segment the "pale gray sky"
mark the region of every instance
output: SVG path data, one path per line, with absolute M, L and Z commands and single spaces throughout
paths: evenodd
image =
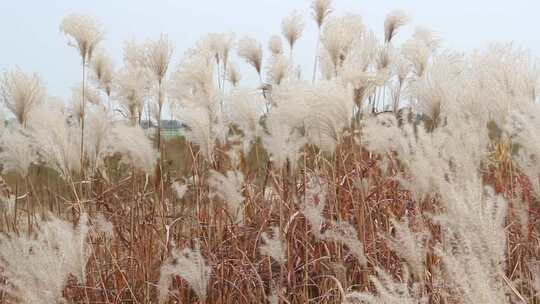
M 59 31 L 59 25 L 63 17 L 70 13 L 90 14 L 102 22 L 106 30 L 106 40 L 101 44 L 113 57 L 118 67 L 121 63 L 122 45 L 126 39 L 134 38 L 141 40 L 158 37 L 161 32 L 166 33 L 175 44 L 174 64 L 183 52 L 207 32 L 235 32 L 238 38 L 248 35 L 258 38 L 266 48 L 267 40 L 271 35 L 281 33 L 280 25 L 282 18 L 295 8 L 304 14 L 307 27 L 302 38 L 295 47 L 295 61 L 304 65 L 307 79 L 311 73 L 316 37 L 316 27 L 310 16 L 310 0 L 198 0 L 194 1 L 174 0 L 98 0 L 94 1 L 72 0 L 0 0 L 0 71 L 19 66 L 26 71 L 36 71 L 47 81 L 49 94 L 65 97 L 69 96 L 69 87 L 80 81 L 80 60 L 76 51 L 66 45 L 67 39 Z M 334 14 L 349 12 L 361 14 L 366 25 L 381 36 L 383 32 L 383 22 L 387 13 L 398 8 L 407 11 L 413 21 L 398 34 L 397 40 L 401 41 L 409 36 L 416 25 L 430 28 L 442 38 L 444 47 L 465 51 L 469 51 L 486 46 L 490 42 L 513 42 L 517 45 L 530 50 L 533 55 L 540 56 L 539 18 L 540 0 L 366 0 L 333 0 Z M 243 78 L 254 78 L 254 72 L 245 69 Z

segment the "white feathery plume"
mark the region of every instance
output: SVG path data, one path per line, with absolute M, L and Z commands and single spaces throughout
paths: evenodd
M 261 44 L 257 40 L 253 38 L 248 37 L 244 37 L 238 42 L 237 53 L 238 51 L 238 56 L 242 58 L 255 69 L 260 77 L 261 75 L 262 61 L 263 53 Z
M 126 68 L 132 69 L 137 68 L 146 69 L 146 47 L 144 43 L 137 42 L 136 40 L 128 40 L 124 42 L 123 49 L 123 61 Z
M 114 65 L 111 58 L 105 54 L 104 50 L 99 50 L 93 57 L 91 63 L 91 67 L 98 87 L 109 97 L 111 96 L 113 87 Z
M 14 127 L 6 130 L 0 135 L 0 145 L 2 149 L 0 152 L 0 163 L 2 166 L 2 173 L 4 174 L 8 172 L 15 172 L 23 178 L 27 176 L 30 165 L 38 161 L 33 144 L 31 139 L 25 130 Z
M 360 264 L 365 266 L 367 262 L 364 252 L 364 248 L 363 244 L 357 237 L 357 232 L 355 228 L 347 222 L 329 221 L 329 228 L 325 231 L 321 233 L 321 229 L 325 220 L 324 215 L 324 211 L 326 204 L 327 186 L 317 174 L 310 174 L 307 179 L 305 197 L 305 203 L 300 210 L 312 228 L 311 232 L 317 240 L 324 240 L 336 242 L 346 246 L 354 257 L 357 259 Z
M 283 48 L 281 39 L 278 35 L 274 35 L 270 37 L 268 44 L 268 48 L 271 53 L 273 56 L 277 56 L 283 54 Z
M 528 178 L 536 196 L 540 198 L 540 135 L 538 131 L 540 127 L 540 106 L 537 104 L 532 104 L 522 109 L 513 111 L 510 116 L 508 122 L 504 127 L 504 131 L 514 145 L 519 147 L 516 153 L 512 154 L 513 161 L 517 166 Z
M 115 79 L 115 97 L 120 103 L 121 107 L 129 120 L 134 126 L 142 117 L 144 102 L 148 94 L 151 85 L 150 82 L 150 77 L 146 70 L 132 67 L 128 67 L 120 71 Z
M 188 185 L 187 184 L 183 184 L 178 181 L 176 181 L 172 183 L 171 188 L 172 188 L 177 199 L 180 200 L 183 198 L 188 189 Z
M 105 109 L 99 109 L 96 111 L 88 113 L 87 120 L 87 124 L 88 128 L 86 134 L 85 147 L 86 159 L 88 162 L 88 168 L 91 174 L 102 167 L 104 159 L 108 153 L 109 145 L 113 143 L 110 140 L 111 129 L 113 125 L 112 118 Z
M 385 37 L 385 42 L 390 43 L 393 37 L 397 34 L 397 30 L 409 22 L 409 18 L 407 14 L 402 10 L 395 10 L 390 13 L 387 16 L 384 23 Z
M 176 115 L 187 127 L 184 132 L 187 140 L 197 145 L 202 155 L 210 161 L 213 161 L 214 147 L 216 143 L 217 135 L 214 129 L 214 125 L 210 118 L 210 114 L 207 108 L 199 106 L 186 106 L 177 111 Z
M 426 69 L 419 78 L 409 84 L 409 93 L 413 96 L 416 101 L 413 105 L 417 111 L 422 113 L 431 119 L 434 126 L 436 126 L 444 121 L 449 114 L 452 114 L 453 109 L 460 111 L 465 111 L 468 107 L 464 107 L 460 109 L 455 109 L 455 105 L 463 105 L 463 101 L 457 100 L 456 95 L 460 87 L 465 88 L 463 85 L 464 81 L 463 76 L 465 65 L 463 58 L 458 54 L 445 53 L 434 57 L 429 69 Z
M 300 156 L 300 149 L 306 144 L 306 140 L 298 132 L 294 130 L 287 124 L 283 123 L 282 119 L 277 116 L 279 115 L 271 115 L 267 121 L 268 134 L 265 134 L 262 139 L 264 148 L 270 155 L 270 159 L 276 168 L 282 168 L 288 160 L 293 171 Z
M 426 69 L 430 56 L 434 54 L 437 49 L 439 45 L 438 39 L 434 38 L 432 34 L 429 30 L 421 28 L 416 28 L 412 39 L 407 40 L 402 46 L 402 51 L 405 57 L 414 65 L 415 71 L 418 76 L 422 75 Z
M 172 55 L 174 48 L 172 43 L 165 34 L 161 34 L 159 39 L 146 42 L 145 47 L 145 66 L 149 69 L 160 83 L 165 78 Z
M 71 114 L 81 120 L 83 113 L 87 114 L 88 112 L 86 108 L 84 113 L 83 108 L 84 104 L 82 98 L 83 88 L 82 84 L 71 88 L 72 92 L 71 102 L 69 106 L 70 106 L 70 110 Z M 98 90 L 88 85 L 84 85 L 84 91 L 85 101 L 87 101 L 94 105 L 99 106 L 103 106 L 103 102 L 100 94 Z M 88 105 L 85 106 L 88 108 Z
M 291 54 L 292 54 L 294 46 L 296 42 L 301 36 L 305 26 L 302 16 L 296 11 L 292 11 L 282 22 L 282 33 L 289 45 Z
M 410 282 L 410 273 L 407 267 L 403 267 L 400 277 L 402 279 L 397 280 L 389 273 L 378 267 L 375 268 L 377 276 L 370 276 L 370 282 L 375 286 L 376 293 L 364 292 L 359 292 L 355 291 L 347 293 L 344 298 L 343 304 L 357 304 L 361 303 L 370 304 L 378 304 L 382 303 L 395 304 L 411 304 L 428 303 L 428 299 L 427 296 L 423 295 L 421 285 L 416 282 Z
M 204 44 L 203 45 L 189 51 L 179 64 L 171 76 L 168 86 L 168 94 L 170 99 L 186 107 L 204 107 L 208 113 L 212 116 L 211 120 L 215 118 L 217 107 L 219 103 L 218 98 L 219 93 L 216 89 L 214 83 L 214 67 L 212 54 Z
M 43 101 L 46 94 L 43 82 L 39 76 L 35 73 L 31 75 L 26 74 L 18 68 L 10 71 L 6 71 L 0 81 L 0 99 L 16 118 L 21 125 L 25 125 L 30 111 Z
M 213 53 L 219 68 L 222 67 L 221 73 L 219 76 L 224 78 L 227 74 L 228 67 L 229 63 L 230 52 L 233 47 L 235 36 L 233 33 L 212 33 L 207 35 L 206 40 L 207 38 L 206 44 L 207 43 L 210 50 Z
M 270 60 L 267 69 L 267 78 L 269 82 L 276 85 L 280 85 L 284 79 L 290 77 L 293 73 L 293 71 L 290 60 L 283 55 L 274 55 Z
M 239 84 L 241 80 L 241 75 L 236 65 L 237 64 L 231 63 L 228 66 L 227 73 L 227 77 L 226 79 L 235 87 L 237 87 Z
M 32 111 L 28 123 L 28 127 L 40 159 L 46 166 L 58 172 L 64 179 L 71 179 L 71 174 L 81 171 L 80 152 L 81 139 L 80 134 L 80 127 L 75 121 L 70 121 L 65 110 L 59 105 L 42 106 Z
M 85 269 L 89 254 L 86 241 L 88 231 L 87 220 L 87 215 L 83 214 L 80 218 L 77 229 L 74 229 L 72 224 L 54 217 L 47 221 L 41 221 L 34 234 L 29 236 L 17 237 L 0 236 L 0 264 L 4 275 L 8 280 L 9 284 L 2 289 L 22 303 L 28 304 L 41 303 L 58 303 L 63 301 L 62 292 L 71 273 L 81 283 L 85 283 Z
M 113 223 L 106 219 L 106 217 L 102 214 L 104 213 L 98 213 L 95 218 L 94 223 L 95 228 L 103 233 L 108 240 L 113 239 L 114 235 L 114 228 Z
M 387 243 L 391 249 L 409 265 L 409 267 L 419 280 L 423 280 L 424 278 L 426 251 L 426 240 L 428 236 L 426 233 L 420 232 L 413 232 L 409 226 L 409 222 L 407 218 L 402 223 L 392 219 L 392 224 L 395 229 L 395 237 L 391 237 L 387 239 Z
M 317 24 L 318 28 L 321 28 L 323 24 L 327 17 L 331 14 L 332 10 L 331 5 L 331 0 L 313 0 L 311 5 L 312 11 L 312 16 L 315 21 Z
M 151 174 L 155 168 L 157 158 L 157 154 L 151 142 L 146 136 L 143 130 L 138 126 L 130 126 L 123 124 L 117 124 L 111 129 L 110 140 L 109 155 L 118 153 L 121 157 L 121 163 L 132 166 L 148 174 Z
M 101 25 L 93 17 L 85 15 L 75 14 L 71 14 L 63 18 L 60 28 L 62 32 L 73 39 L 73 41 L 69 41 L 68 44 L 78 49 L 84 65 L 92 60 L 92 55 L 97 45 L 103 38 L 104 32 Z
M 352 119 L 354 101 L 353 100 L 352 89 L 335 82 L 321 81 L 314 87 L 308 102 L 310 106 L 309 112 L 305 120 L 306 133 L 308 140 L 315 144 L 325 151 L 333 153 L 336 145 L 341 139 L 343 129 L 348 128 Z
M 319 177 L 315 174 L 309 174 L 307 180 L 305 194 L 305 203 L 302 207 L 301 211 L 304 216 L 310 225 L 312 230 L 311 231 L 318 240 L 324 239 L 321 231 L 324 221 L 324 209 L 326 205 L 327 185 L 321 181 Z
M 286 249 L 281 239 L 278 226 L 272 228 L 273 237 L 264 232 L 261 234 L 264 244 L 260 245 L 259 249 L 262 254 L 270 257 L 281 265 L 283 265 L 286 261 Z
M 342 65 L 343 61 L 347 58 L 351 47 L 353 45 L 354 41 L 360 38 L 363 32 L 363 28 L 362 18 L 358 15 L 349 14 L 339 17 L 335 17 L 329 18 L 327 22 L 324 25 L 321 36 L 321 42 L 323 46 L 328 53 L 328 55 L 333 65 L 334 70 L 334 74 L 337 74 Z
M 265 101 L 259 92 L 251 90 L 234 90 L 226 98 L 227 105 L 226 116 L 229 124 L 233 124 L 239 127 L 243 134 L 243 139 L 249 144 L 259 135 L 261 128 L 259 121 L 264 107 Z
M 158 303 L 165 303 L 168 298 L 168 290 L 172 282 L 172 278 L 175 276 L 179 276 L 188 283 L 191 288 L 197 295 L 200 300 L 205 300 L 207 295 L 207 291 L 211 273 L 211 268 L 206 263 L 197 245 L 195 249 L 186 248 L 182 250 L 174 248 L 171 256 L 163 262 L 160 271 L 160 278 L 158 284 Z
M 228 214 L 233 222 L 243 224 L 243 207 L 244 197 L 242 194 L 242 190 L 244 182 L 243 174 L 239 171 L 227 171 L 226 174 L 222 174 L 216 171 L 211 171 L 208 181 L 211 190 L 210 195 L 212 197 L 216 196 L 226 204 Z

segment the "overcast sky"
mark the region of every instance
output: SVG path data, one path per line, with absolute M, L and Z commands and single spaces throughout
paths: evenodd
M 106 30 L 106 36 L 101 45 L 112 55 L 118 67 L 121 63 L 122 47 L 124 40 L 132 38 L 141 40 L 158 37 L 161 32 L 166 33 L 175 44 L 174 62 L 202 35 L 209 32 L 235 32 L 237 38 L 248 35 L 258 38 L 266 48 L 266 41 L 270 36 L 281 32 L 280 26 L 282 18 L 295 8 L 304 14 L 307 27 L 302 38 L 295 47 L 295 61 L 304 66 L 307 79 L 311 73 L 316 37 L 316 27 L 310 16 L 310 0 L 198 0 L 194 1 L 174 0 L 101 0 L 93 1 L 71 0 L 0 0 L 0 71 L 19 66 L 26 71 L 36 71 L 47 81 L 49 94 L 64 97 L 69 96 L 69 87 L 80 81 L 80 59 L 76 50 L 66 45 L 67 38 L 59 32 L 59 25 L 63 17 L 70 13 L 90 14 L 102 22 Z M 397 37 L 398 42 L 408 38 L 416 25 L 430 28 L 442 38 L 444 47 L 468 52 L 485 46 L 491 42 L 510 42 L 529 50 L 536 56 L 540 56 L 540 23 L 538 16 L 540 9 L 540 0 L 451 0 L 447 1 L 423 0 L 333 0 L 334 14 L 348 12 L 361 14 L 365 24 L 380 36 L 383 32 L 383 24 L 386 14 L 394 9 L 402 9 L 408 12 L 412 21 Z M 254 78 L 254 72 L 243 67 L 243 78 Z

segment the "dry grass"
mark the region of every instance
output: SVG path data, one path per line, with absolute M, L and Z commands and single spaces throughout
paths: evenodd
M 146 46 L 129 45 L 121 79 L 107 76 L 107 106 L 84 104 L 78 118 L 62 107 L 55 113 L 66 120 L 50 124 L 60 147 L 52 143 L 49 151 L 72 152 L 59 170 L 57 163 L 43 158 L 43 148 L 31 151 L 40 157 L 23 159 L 22 149 L 1 145 L 0 158 L 4 168 L 0 186 L 0 265 L 4 288 L 0 289 L 0 303 L 32 303 L 29 295 L 44 294 L 60 303 L 540 303 L 540 214 L 538 176 L 538 106 L 530 58 L 503 48 L 464 59 L 454 54 L 436 52 L 438 40 L 421 28 L 399 51 L 390 44 L 398 29 L 409 20 L 400 10 L 387 17 L 384 44 L 363 28 L 360 16 L 352 15 L 331 19 L 330 1 L 313 1 L 313 16 L 320 31 L 322 48 L 315 50 L 322 75 L 311 84 L 301 81 L 284 59 L 279 81 L 262 83 L 263 54 L 261 44 L 252 38 L 241 39 L 238 55 L 254 68 L 262 84 L 259 90 L 234 91 L 241 77 L 230 80 L 232 35 L 213 35 L 188 53 L 170 81 L 166 74 L 173 47 L 166 36 Z M 185 117 L 187 137 L 146 139 L 135 125 L 146 115 L 161 118 L 161 108 L 170 101 L 176 108 L 171 115 Z M 34 102 L 24 101 L 24 124 L 5 127 L 34 144 L 50 130 L 36 129 Z M 305 25 L 293 14 L 283 30 L 292 50 Z M 39 250 L 46 248 L 56 263 L 31 264 Z M 82 129 L 78 126 L 97 112 L 103 120 L 88 120 L 107 131 L 97 135 L 99 128 Z M 62 237 L 43 236 L 44 225 L 62 236 L 78 235 L 72 243 L 62 243 Z M 102 35 L 88 47 L 77 39 L 84 64 Z M 41 288 L 27 292 L 14 276 L 25 278 Z M 61 286 L 47 285 L 48 269 L 61 270 L 53 277 Z M 274 38 L 274 57 L 285 56 Z M 254 91 L 262 105 L 249 106 Z M 122 118 L 112 114 L 116 98 Z M 4 94 L 8 108 L 18 102 Z M 97 141 L 95 146 L 84 147 L 83 132 L 87 142 Z M 76 14 L 68 19 L 79 28 Z M 402 106 L 406 97 L 413 112 Z M 7 130 L 1 130 L 2 142 L 6 142 Z M 40 80 L 21 76 L 22 82 Z M 170 89 L 167 99 L 163 87 Z M 18 160 L 30 167 L 18 166 Z

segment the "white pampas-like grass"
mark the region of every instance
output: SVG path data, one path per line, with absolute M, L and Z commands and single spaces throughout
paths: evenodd
M 281 55 L 276 55 L 271 58 L 267 67 L 267 81 L 271 82 L 272 84 L 279 85 L 281 84 L 283 80 L 293 75 L 293 71 L 292 66 L 290 60 L 283 55 L 279 54 Z
M 427 296 L 423 295 L 421 285 L 415 282 L 410 282 L 410 273 L 407 267 L 404 267 L 402 271 L 401 279 L 395 280 L 391 274 L 378 267 L 375 269 L 377 276 L 370 276 L 370 280 L 376 290 L 376 295 L 368 292 L 350 292 L 346 294 L 344 299 L 343 304 L 358 304 L 362 303 L 369 304 L 391 303 L 410 304 L 428 303 L 428 299 Z
M 27 121 L 30 111 L 43 101 L 46 94 L 44 84 L 40 77 L 36 74 L 28 75 L 18 68 L 10 71 L 6 71 L 0 79 L 0 98 L 2 102 L 13 114 L 21 125 L 25 125 Z
M 331 0 L 313 0 L 311 5 L 312 11 L 312 16 L 316 23 L 319 29 L 322 26 L 327 17 L 331 14 L 332 10 L 331 5 Z
M 82 119 L 83 111 L 83 106 L 85 106 L 85 116 L 88 112 L 88 104 L 83 103 L 82 97 L 83 89 L 82 83 L 81 85 L 77 86 L 71 88 L 72 94 L 71 101 L 69 105 L 71 114 L 78 118 L 78 119 Z M 85 102 L 86 101 L 90 102 L 91 105 L 98 106 L 103 106 L 103 101 L 99 91 L 95 88 L 85 84 L 84 89 Z
M 387 239 L 387 243 L 392 250 L 407 263 L 410 269 L 413 273 L 420 281 L 424 279 L 426 252 L 426 242 L 428 235 L 422 232 L 413 232 L 409 226 L 409 220 L 405 219 L 404 221 L 400 222 L 392 219 L 392 224 L 395 229 L 395 237 L 391 237 Z
M 357 259 L 360 264 L 365 266 L 367 263 L 367 259 L 364 253 L 364 248 L 363 244 L 357 237 L 357 233 L 355 228 L 347 222 L 329 221 L 329 228 L 325 231 L 321 233 L 321 229 L 325 221 L 324 214 L 324 210 L 326 205 L 327 185 L 315 174 L 311 174 L 307 180 L 305 198 L 305 203 L 300 210 L 312 228 L 311 233 L 319 240 L 327 240 L 339 243 L 346 246 L 354 257 Z
M 99 231 L 103 233 L 106 238 L 110 240 L 114 238 L 114 225 L 108 220 L 106 218 L 103 214 L 104 213 L 101 213 L 97 214 L 94 220 L 93 226 Z
M 114 97 L 118 100 L 124 114 L 133 125 L 137 124 L 138 121 L 142 119 L 142 117 L 144 102 L 148 95 L 151 86 L 149 73 L 144 69 L 132 67 L 127 67 L 117 73 L 115 78 Z
M 145 66 L 149 69 L 159 82 L 162 82 L 167 72 L 174 48 L 172 43 L 165 34 L 161 34 L 157 40 L 151 40 L 145 43 L 145 57 L 144 62 Z
M 305 27 L 304 23 L 303 18 L 300 13 L 296 11 L 292 11 L 282 22 L 282 33 L 289 45 L 290 50 L 291 54 L 292 54 L 296 41 L 300 38 Z
M 214 123 L 211 121 L 210 114 L 207 108 L 199 106 L 191 106 L 182 107 L 182 109 L 177 111 L 177 116 L 187 127 L 184 132 L 187 140 L 197 145 L 203 157 L 204 157 L 211 161 L 213 160 L 214 147 L 216 143 L 217 135 L 214 129 Z
M 226 116 L 229 123 L 238 126 L 242 132 L 244 137 L 243 139 L 248 143 L 252 141 L 260 134 L 261 126 L 259 121 L 264 107 L 265 101 L 259 92 L 252 90 L 245 90 L 233 90 L 226 98 Z
M 146 68 L 146 47 L 144 43 L 140 43 L 133 39 L 124 42 L 123 49 L 123 60 L 125 67 L 130 68 Z
M 37 303 L 58 303 L 63 301 L 62 292 L 70 274 L 75 276 L 79 282 L 84 283 L 86 263 L 89 256 L 86 241 L 88 231 L 87 220 L 87 214 L 80 216 L 78 227 L 74 229 L 72 224 L 53 217 L 48 221 L 41 221 L 34 234 L 26 237 L 9 237 L 4 235 L 0 236 L 0 263 L 4 275 L 9 283 L 2 289 L 22 303 L 32 304 Z
M 411 61 L 415 69 L 416 74 L 420 76 L 423 74 L 428 64 L 429 59 L 431 55 L 433 55 L 439 46 L 439 41 L 433 35 L 429 30 L 422 28 L 416 28 L 415 33 L 412 38 L 406 41 L 402 46 L 402 51 L 406 58 Z
M 91 66 L 96 83 L 99 88 L 109 97 L 111 96 L 113 88 L 113 79 L 115 74 L 113 60 L 108 56 L 107 56 L 103 50 L 98 50 L 94 56 L 91 62 Z
M 277 35 L 272 35 L 274 36 L 271 36 L 268 42 L 268 49 L 271 53 L 273 56 L 277 56 L 283 54 L 283 49 L 282 42 L 281 38 Z
M 0 151 L 0 164 L 2 164 L 2 173 L 15 172 L 23 178 L 27 176 L 30 165 L 38 162 L 38 160 L 32 140 L 25 130 L 13 127 L 4 131 L 0 136 L 0 146 L 2 147 L 2 151 Z
M 110 145 L 108 149 L 108 154 L 111 155 L 118 153 L 121 157 L 121 163 L 134 167 L 148 174 L 151 174 L 155 168 L 157 157 L 157 152 L 153 147 L 152 143 L 145 135 L 143 130 L 138 126 L 130 126 L 122 123 L 116 125 L 111 129 L 110 140 Z
M 87 120 L 86 122 L 88 127 L 86 134 L 86 139 L 84 143 L 85 147 L 84 150 L 86 154 L 87 166 L 88 170 L 93 173 L 99 168 L 103 167 L 103 162 L 105 157 L 108 156 L 110 146 L 112 143 L 110 139 L 111 130 L 113 126 L 112 118 L 106 110 L 102 109 L 98 109 L 98 110 L 88 113 Z
M 272 229 L 273 237 L 264 232 L 261 234 L 264 244 L 260 245 L 259 249 L 261 254 L 269 256 L 281 265 L 283 265 L 286 261 L 286 250 L 280 236 L 279 229 L 280 228 L 274 227 Z
M 264 148 L 270 155 L 270 159 L 276 168 L 281 168 L 289 161 L 291 170 L 293 170 L 296 166 L 297 161 L 300 156 L 300 150 L 306 143 L 305 139 L 299 132 L 292 128 L 276 115 L 271 115 L 266 122 L 269 133 L 264 135 L 262 139 Z
M 227 171 L 224 175 L 216 171 L 211 171 L 208 181 L 211 190 L 210 195 L 212 197 L 216 196 L 226 204 L 228 215 L 234 223 L 243 223 L 243 207 L 244 197 L 242 194 L 242 190 L 244 182 L 243 174 L 239 171 Z
M 437 246 L 437 254 L 442 257 L 443 264 L 448 276 L 445 280 L 454 286 L 459 294 L 466 302 L 505 303 L 505 286 L 500 274 L 504 273 L 506 254 L 505 220 L 507 205 L 503 198 L 495 194 L 493 190 L 483 185 L 482 175 L 478 168 L 482 168 L 487 158 L 487 130 L 483 130 L 466 116 L 458 121 L 452 121 L 447 125 L 439 127 L 429 133 L 420 128 L 414 130 L 409 126 L 399 127 L 388 117 L 379 124 L 377 135 L 369 135 L 372 127 L 364 128 L 365 141 L 369 147 L 388 146 L 387 151 L 396 151 L 401 164 L 405 165 L 411 174 L 401 179 L 403 185 L 419 199 L 424 197 L 417 192 L 436 194 L 444 211 L 434 216 L 435 223 L 441 224 L 444 243 Z M 383 128 L 395 129 L 389 133 Z M 470 129 L 478 130 L 471 134 Z M 380 137 L 385 137 L 384 144 Z
M 390 43 L 393 37 L 397 34 L 397 30 L 409 22 L 409 18 L 407 14 L 402 10 L 395 10 L 390 13 L 387 16 L 384 23 L 385 41 L 386 43 Z
M 261 75 L 262 62 L 263 54 L 262 47 L 260 43 L 256 39 L 249 37 L 244 37 L 238 42 L 237 53 L 238 51 L 238 56 L 242 58 L 255 69 L 260 77 Z
M 512 155 L 512 159 L 519 169 L 528 177 L 536 196 L 540 198 L 540 135 L 538 131 L 540 127 L 540 105 L 531 103 L 530 105 L 521 109 L 517 109 L 512 112 L 508 121 L 504 127 L 505 134 L 510 139 L 512 143 L 519 146 L 518 152 Z
M 186 193 L 188 189 L 188 185 L 186 184 L 181 183 L 178 181 L 174 181 L 171 186 L 174 191 L 174 193 L 176 197 L 176 199 L 181 200 L 184 196 Z
M 452 114 L 453 106 L 462 102 L 454 97 L 459 87 L 464 88 L 463 84 L 464 62 L 462 57 L 457 54 L 442 54 L 433 58 L 429 69 L 422 73 L 422 76 L 410 83 L 409 92 L 417 99 L 414 105 L 416 110 L 428 116 L 432 120 L 435 125 L 445 120 L 448 115 Z
M 164 261 L 161 268 L 160 278 L 158 284 L 158 303 L 165 303 L 168 298 L 168 289 L 172 282 L 172 278 L 175 276 L 179 276 L 187 282 L 192 289 L 197 295 L 200 300 L 206 299 L 208 286 L 211 273 L 211 268 L 206 263 L 197 245 L 194 249 L 186 248 L 182 250 L 173 249 L 171 257 Z
M 239 70 L 238 69 L 237 65 L 233 63 L 228 64 L 227 75 L 226 79 L 235 87 L 238 87 L 239 84 L 242 78 L 242 77 Z
M 214 84 L 214 67 L 215 65 L 213 55 L 204 43 L 196 48 L 190 50 L 184 57 L 173 72 L 168 83 L 168 91 L 169 99 L 181 105 L 188 107 L 204 107 L 209 114 L 214 118 L 217 110 L 219 93 Z
M 342 130 L 350 125 L 352 118 L 354 102 L 353 101 L 352 89 L 335 82 L 321 81 L 315 86 L 308 102 L 310 106 L 308 113 L 305 119 L 306 135 L 307 139 L 325 151 L 333 153 L 336 145 L 341 140 Z
M 80 172 L 81 168 L 80 155 L 80 127 L 78 123 L 69 119 L 65 110 L 60 105 L 54 104 L 47 106 L 42 106 L 32 111 L 28 124 L 40 161 L 50 168 L 58 172 L 63 178 L 67 179 L 71 178 L 72 173 Z
M 97 22 L 93 17 L 85 15 L 75 14 L 70 14 L 63 19 L 59 29 L 73 40 L 67 43 L 71 46 L 76 47 L 79 51 L 82 61 L 85 64 L 91 61 L 93 53 L 97 45 L 103 38 L 104 32 L 100 23 Z
M 235 37 L 234 33 L 212 33 L 206 35 L 206 42 L 211 52 L 213 53 L 217 63 L 223 65 L 223 72 L 226 72 L 228 63 L 229 63 L 230 52 L 234 45 Z
M 343 61 L 347 58 L 351 47 L 355 41 L 361 37 L 364 28 L 361 16 L 350 14 L 342 16 L 329 18 L 322 29 L 321 40 L 322 45 L 328 53 L 329 58 L 332 63 L 335 75 L 342 66 Z

